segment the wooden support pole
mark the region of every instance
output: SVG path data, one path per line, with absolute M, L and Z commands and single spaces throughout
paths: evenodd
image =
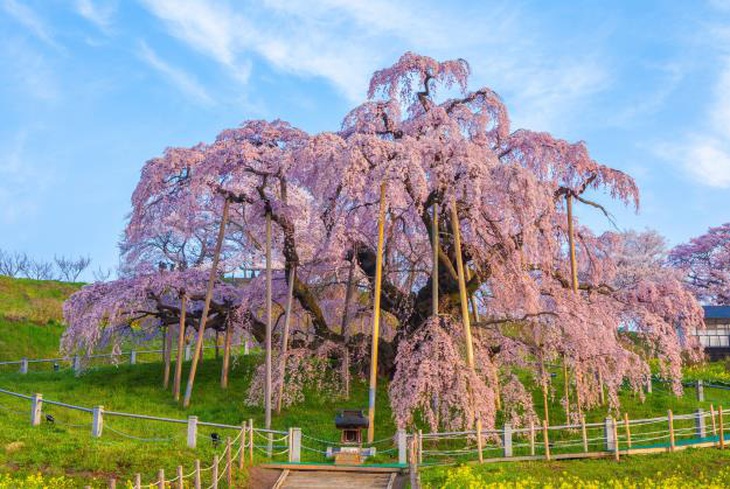
M 529 431 L 529 436 L 530 454 L 531 456 L 535 456 L 535 429 L 534 422 L 530 420 Z
M 568 222 L 568 234 L 570 253 L 571 275 L 571 279 L 573 291 L 577 294 L 578 292 L 578 284 L 577 267 L 576 252 L 574 234 L 573 216 L 572 207 L 572 195 L 569 191 L 566 195 L 567 218 Z
M 473 344 L 472 338 L 466 286 L 460 234 L 460 227 L 457 208 L 454 200 L 451 207 L 451 221 L 453 233 L 459 285 L 461 309 L 466 345 L 467 364 L 472 371 L 475 371 L 474 361 Z
M 717 436 L 717 430 L 716 415 L 713 404 L 710 405 L 711 420 L 712 432 L 713 436 Z
M 226 328 L 224 340 L 224 344 L 223 359 L 221 371 L 221 389 L 227 389 L 228 385 L 231 352 L 233 329 L 233 325 L 231 321 L 229 321 Z
M 570 392 L 569 375 L 568 368 L 565 355 L 562 356 L 563 364 L 563 371 L 564 391 L 565 405 L 566 421 L 566 425 L 570 425 L 570 398 L 569 394 Z
M 246 449 L 246 424 L 245 420 L 242 424 L 239 437 L 240 441 L 239 443 L 240 447 L 238 463 L 239 470 L 242 470 L 244 466 Z
M 478 417 L 475 424 L 476 426 L 477 448 L 478 448 L 478 458 L 480 463 L 484 463 L 483 451 L 482 428 L 481 420 Z
M 173 383 L 173 396 L 175 400 L 179 402 L 182 376 L 182 366 L 184 359 L 185 336 L 186 324 L 186 317 L 187 297 L 183 291 L 180 298 L 181 302 L 180 309 L 180 319 L 178 328 L 177 349 L 175 372 Z
M 183 468 L 180 464 L 177 468 L 177 489 L 184 489 L 184 479 Z
M 249 419 L 248 427 L 249 431 L 249 461 L 252 465 L 253 464 L 254 458 L 254 430 L 253 419 Z
M 356 258 L 356 254 L 353 250 L 353 255 L 349 266 L 346 292 L 341 327 L 341 333 L 344 339 L 344 354 L 343 358 L 344 384 L 344 395 L 345 399 L 349 399 L 350 395 L 350 359 L 349 340 L 350 336 L 349 327 L 349 309 L 355 287 L 354 278 Z
M 222 246 L 225 233 L 225 228 L 228 217 L 229 206 L 230 202 L 226 199 L 223 207 L 222 216 L 208 282 L 205 299 L 200 321 L 196 344 L 190 369 L 187 386 L 183 402 L 183 407 L 189 407 L 197 368 L 203 350 L 204 334 L 210 308 L 210 303 L 212 298 L 213 288 L 217 275 L 217 270 Z
M 137 473 L 136 472 L 134 479 L 134 485 L 133 483 L 134 489 L 142 489 L 141 478 L 141 474 Z
M 601 372 L 599 369 L 598 374 L 598 380 L 600 392 L 600 399 L 601 405 L 605 405 L 606 404 L 606 400 L 605 396 L 604 387 L 603 377 Z
M 378 236 L 373 305 L 373 317 L 369 388 L 368 433 L 367 439 L 368 443 L 372 443 L 374 439 L 375 429 L 375 404 L 377 381 L 380 315 L 383 257 L 383 251 L 384 231 L 386 204 L 386 183 L 383 181 L 380 188 L 380 201 L 378 223 Z
M 543 424 L 543 437 L 544 441 L 545 459 L 549 461 L 551 459 L 550 452 L 549 440 L 548 427 L 548 421 L 544 419 Z
M 201 475 L 201 467 L 200 460 L 196 458 L 194 466 L 195 467 L 194 472 L 194 489 L 201 489 L 202 484 Z
M 723 413 L 723 409 L 721 404 L 718 408 L 718 414 L 719 434 L 720 448 L 723 449 L 725 448 L 724 430 Z
M 548 420 L 549 422 L 549 412 L 548 393 L 548 389 L 547 380 L 545 379 L 542 383 L 543 402 L 544 414 L 544 419 Z M 546 372 L 544 372 L 544 368 L 543 366 L 543 371 L 546 375 Z
M 585 420 L 585 416 L 581 415 L 581 430 L 583 446 L 584 453 L 588 453 L 588 442 L 586 425 Z
M 232 487 L 232 462 L 233 464 L 232 457 L 232 441 L 230 437 L 227 437 L 226 444 L 226 466 L 225 470 L 226 480 L 228 487 Z
M 286 357 L 288 349 L 288 345 L 290 324 L 293 305 L 293 295 L 294 283 L 296 279 L 296 269 L 294 266 L 290 272 L 287 295 L 285 315 L 281 342 L 279 363 L 278 367 L 279 385 L 276 400 L 276 408 L 277 414 L 281 413 L 285 375 L 286 371 Z
M 109 479 L 108 488 L 111 489 L 116 489 L 116 480 L 115 478 L 111 478 Z
M 409 454 L 410 454 L 409 474 L 410 484 L 411 488 L 416 489 L 419 487 L 418 482 L 418 463 L 416 453 L 416 448 L 417 442 L 415 436 L 412 436 L 411 438 Z
M 158 474 L 158 479 L 157 483 L 158 489 L 165 489 L 165 474 L 164 469 L 159 469 Z
M 267 209 L 266 216 L 265 245 L 266 265 L 266 320 L 265 343 L 265 429 L 271 429 L 272 373 L 272 283 L 272 233 L 271 212 Z
M 437 202 L 434 202 L 432 209 L 432 272 L 431 276 L 432 282 L 432 315 L 437 316 L 439 312 L 439 279 L 438 275 L 439 271 L 439 250 L 440 246 L 439 225 L 438 220 L 439 222 L 439 206 Z
M 422 430 L 419 429 L 417 435 L 417 455 L 418 463 L 421 464 L 423 463 L 423 437 Z
M 613 430 L 614 444 L 615 442 L 614 449 L 614 456 L 617 463 L 620 459 L 620 448 L 617 424 L 618 426 L 618 420 L 615 418 L 613 418 L 612 428 Z
M 214 456 L 211 474 L 212 478 L 212 489 L 217 489 L 218 487 L 219 471 L 219 458 L 217 454 Z
M 667 417 L 669 428 L 670 450 L 670 451 L 674 451 L 675 449 L 675 436 L 674 429 L 673 414 L 671 410 L 668 410 Z
M 164 364 L 163 387 L 166 391 L 170 384 L 172 345 L 172 336 L 169 325 L 164 328 Z
M 460 225 L 457 208 L 456 199 L 451 203 L 451 225 L 454 238 L 454 246 L 456 259 L 462 320 L 463 324 L 466 349 L 467 364 L 473 376 L 477 377 L 474 360 L 473 343 L 472 337 L 466 284 L 465 275 L 465 269 L 463 261 L 460 231 Z M 469 402 L 476 413 L 476 420 L 478 423 L 480 419 L 471 390 Z
M 626 441 L 627 449 L 631 449 L 632 444 L 631 439 L 631 435 L 629 417 L 627 412 L 625 412 L 624 415 L 624 424 L 626 435 Z

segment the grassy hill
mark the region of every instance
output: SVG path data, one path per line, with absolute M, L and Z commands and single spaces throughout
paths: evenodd
M 126 481 L 139 471 L 148 482 L 161 466 L 170 471 L 183 464 L 188 472 L 196 458 L 209 462 L 215 452 L 209 437 L 214 430 L 223 436 L 236 435 L 217 428 L 201 428 L 198 449 L 186 448 L 185 425 L 150 423 L 138 420 L 107 417 L 103 437 L 96 439 L 90 436 L 91 418 L 90 414 L 44 405 L 44 413 L 55 417 L 55 424 L 46 423 L 34 428 L 29 427 L 29 401 L 0 395 L 0 470 L 21 478 L 41 471 L 45 477 L 64 476 L 70 487 L 104 487 L 110 476 Z M 48 366 L 21 376 L 16 370 L 0 372 L 0 388 L 28 394 L 42 393 L 44 398 L 89 407 L 102 404 L 108 410 L 178 418 L 196 415 L 202 420 L 236 425 L 250 417 L 258 427 L 263 425 L 263 410 L 243 403 L 253 370 L 262 360 L 261 354 L 239 355 L 234 359 L 229 389 L 223 391 L 219 386 L 220 361 L 210 352 L 200 368 L 191 408 L 184 411 L 161 386 L 162 367 L 158 357 L 147 358 L 147 363 L 96 366 L 77 378 L 69 369 L 54 373 Z M 429 487 L 532 487 L 603 487 L 611 480 L 615 489 L 634 486 L 620 485 L 625 478 L 645 482 L 635 487 L 712 487 L 708 481 L 711 475 L 717 479 L 715 487 L 727 487 L 730 478 L 730 451 L 703 449 L 660 455 L 623 457 L 620 463 L 607 460 L 528 462 L 427 468 L 422 471 L 423 482 Z M 62 328 L 60 310 L 62 300 L 80 285 L 0 278 L 0 358 L 7 360 L 23 357 L 55 356 Z M 354 383 L 351 400 L 333 401 L 308 392 L 306 403 L 286 409 L 273 419 L 273 428 L 300 427 L 306 435 L 333 440 L 340 438 L 332 420 L 337 408 L 367 406 L 367 384 L 362 380 Z M 659 416 L 671 408 L 677 413 L 687 413 L 699 406 L 692 388 L 680 399 L 659 388 L 655 392 L 643 403 L 629 392 L 622 395 L 622 406 L 633 418 Z M 376 439 L 391 437 L 395 430 L 387 397 L 387 383 L 381 380 L 378 395 Z M 700 406 L 707 408 L 709 403 L 730 405 L 730 391 L 706 390 L 707 401 Z M 550 407 L 552 423 L 562 423 L 564 415 L 556 400 Z M 586 413 L 587 421 L 599 421 L 608 414 L 605 407 Z M 723 368 L 715 364 L 712 369 L 691 372 L 699 378 L 718 374 Z M 698 485 L 694 474 L 699 466 L 707 476 L 704 485 Z M 326 447 L 313 440 L 304 443 L 321 451 Z M 554 391 L 561 392 L 560 374 L 558 370 Z M 538 414 L 542 415 L 540 397 L 535 393 Z M 24 487 L 23 483 L 17 482 L 6 487 Z
M 37 358 L 57 356 L 60 336 L 63 330 L 62 304 L 67 297 L 80 288 L 81 284 L 72 284 L 53 281 L 40 281 L 28 279 L 15 279 L 0 275 L 0 360 L 16 360 L 24 356 Z

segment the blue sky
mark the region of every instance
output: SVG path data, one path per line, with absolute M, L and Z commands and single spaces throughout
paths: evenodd
M 49 259 L 55 254 L 89 254 L 97 267 L 116 267 L 118 241 L 141 165 L 167 147 L 209 141 L 221 130 L 251 118 L 282 118 L 308 131 L 337 130 L 344 114 L 364 97 L 370 74 L 410 50 L 442 59 L 466 58 L 473 68 L 472 89 L 487 85 L 501 94 L 510 110 L 513 126 L 548 131 L 567 140 L 585 140 L 596 160 L 634 175 L 642 191 L 642 207 L 638 216 L 612 204 L 620 228 L 655 228 L 676 244 L 730 219 L 730 1 L 612 1 L 401 2 L 384 0 L 268 0 L 260 2 L 213 0 L 0 0 L 0 248 Z M 591 210 L 580 209 L 580 217 L 599 231 L 608 225 Z

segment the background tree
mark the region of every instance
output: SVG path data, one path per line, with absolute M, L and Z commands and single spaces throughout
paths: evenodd
M 75 259 L 62 256 L 54 256 L 54 261 L 58 270 L 61 279 L 68 282 L 76 282 L 81 273 L 89 266 L 92 258 L 80 256 Z
M 670 261 L 684 273 L 687 284 L 701 301 L 713 305 L 730 305 L 730 222 L 719 226 L 710 228 L 706 234 L 691 239 L 688 243 L 680 245 L 673 249 L 670 255 Z

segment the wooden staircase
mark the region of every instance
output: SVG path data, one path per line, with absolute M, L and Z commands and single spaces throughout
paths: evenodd
M 272 489 L 300 489 L 304 488 L 311 489 L 393 489 L 397 474 L 393 472 L 342 471 L 320 470 L 307 470 L 285 469 Z

